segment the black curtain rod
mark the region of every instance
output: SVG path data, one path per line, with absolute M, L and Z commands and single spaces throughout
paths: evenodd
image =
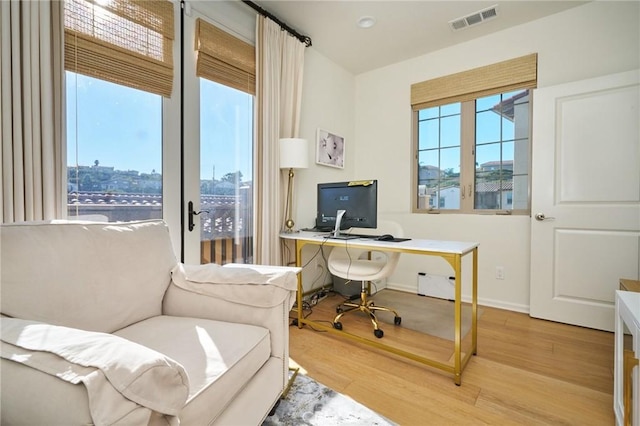
M 261 7 L 252 1 L 246 0 L 241 1 L 263 16 L 267 17 L 277 23 L 282 29 L 286 31 L 306 45 L 306 47 L 312 46 L 312 41 L 310 37 L 301 34 L 280 20 L 272 14 Z

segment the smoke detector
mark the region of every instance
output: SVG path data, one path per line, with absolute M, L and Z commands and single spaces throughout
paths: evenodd
M 363 16 L 358 19 L 357 22 L 358 27 L 363 28 L 365 29 L 370 28 L 375 25 L 376 21 L 376 19 L 372 16 Z
M 498 4 L 490 7 L 473 13 L 463 17 L 457 18 L 448 22 L 452 30 L 456 31 L 472 26 L 480 24 L 486 21 L 498 17 Z

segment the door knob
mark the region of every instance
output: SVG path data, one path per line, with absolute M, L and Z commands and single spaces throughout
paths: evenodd
M 556 217 L 546 217 L 544 213 L 539 213 L 535 215 L 535 219 L 539 221 L 552 220 L 556 219 L 554 218 Z

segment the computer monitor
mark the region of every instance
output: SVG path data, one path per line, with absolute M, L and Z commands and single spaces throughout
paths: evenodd
M 338 225 L 341 230 L 353 227 L 364 228 L 377 228 L 377 180 L 361 180 L 359 181 L 352 181 L 328 183 L 320 183 L 317 187 L 317 207 L 316 228 L 331 230 L 336 229 L 338 211 L 345 210 Z

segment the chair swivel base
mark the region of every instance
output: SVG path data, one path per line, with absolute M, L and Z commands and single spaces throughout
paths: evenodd
M 374 335 L 378 338 L 382 338 L 384 334 L 383 330 L 379 328 L 378 321 L 374 311 L 384 311 L 394 313 L 394 325 L 401 325 L 401 318 L 396 311 L 390 308 L 379 306 L 375 306 L 374 302 L 367 299 L 367 292 L 362 290 L 359 303 L 351 302 L 344 302 L 335 309 L 337 314 L 333 321 L 333 327 L 338 330 L 342 330 L 342 324 L 339 320 L 347 313 L 358 311 L 366 313 L 369 317 L 374 328 Z M 343 307 L 347 307 L 348 309 L 343 309 Z

